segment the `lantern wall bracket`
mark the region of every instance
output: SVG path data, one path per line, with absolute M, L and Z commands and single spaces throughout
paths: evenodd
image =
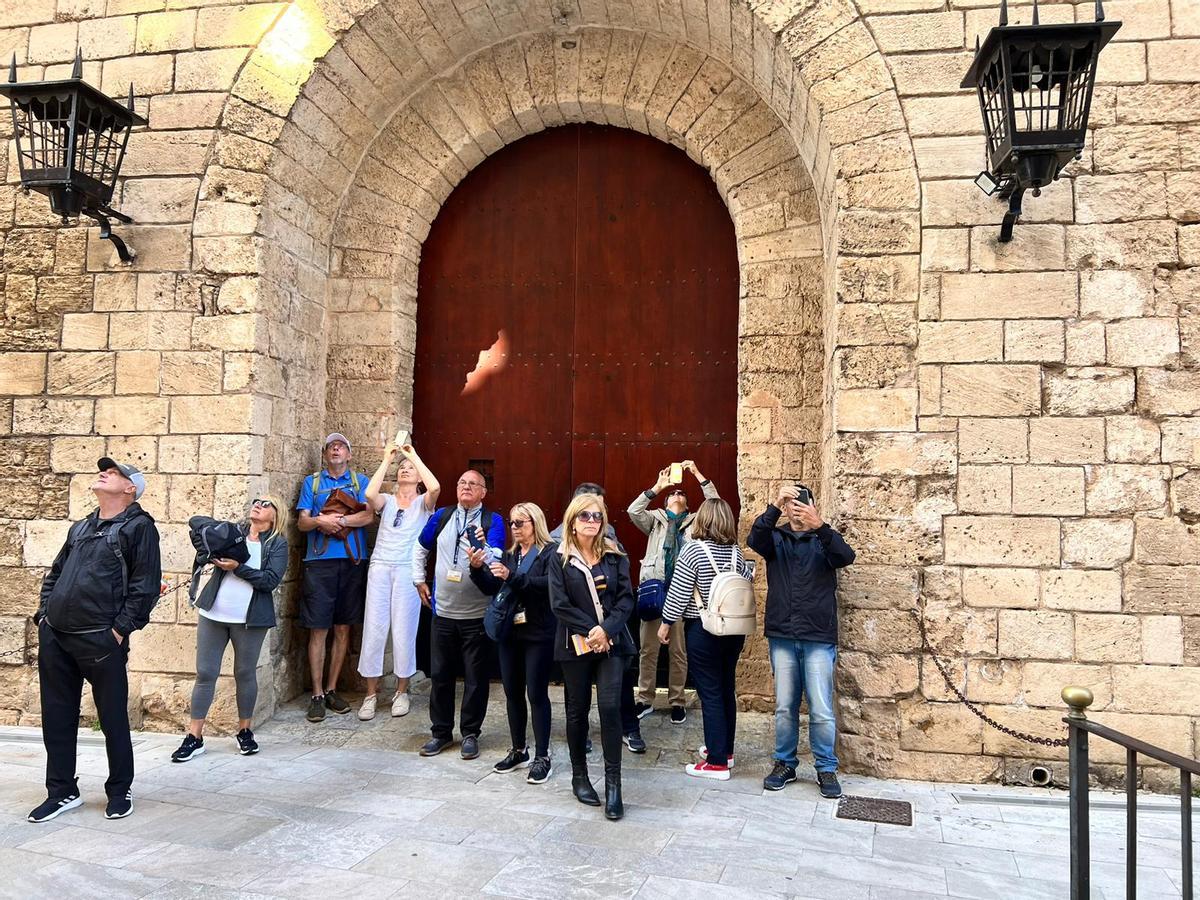
M 1001 244 L 1011 242 L 1015 225 L 1019 221 L 1022 211 L 1022 201 L 1025 187 L 1017 185 L 1009 196 L 1009 209 L 1005 214 L 1001 226 L 1000 234 L 998 239 Z
M 98 223 L 100 239 L 112 241 L 122 264 L 131 264 L 136 255 L 136 251 L 128 247 L 124 241 L 119 236 L 112 233 L 111 229 L 110 216 L 126 224 L 132 223 L 132 218 L 106 207 L 100 210 L 90 209 L 85 209 L 80 212 Z

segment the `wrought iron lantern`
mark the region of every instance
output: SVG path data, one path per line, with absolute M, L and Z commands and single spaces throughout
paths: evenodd
M 1095 1 L 1095 22 L 1040 25 L 1037 0 L 1033 4 L 1031 26 L 1009 26 L 1007 0 L 1002 0 L 999 26 L 992 28 L 981 46 L 976 40 L 976 55 L 960 87 L 977 89 L 986 136 L 988 168 L 974 180 L 988 195 L 998 194 L 1010 202 L 998 240 L 1009 242 L 1020 215 L 1023 193 L 1030 188 L 1036 198 L 1044 187 L 1056 180 L 1067 163 L 1082 156 L 1099 54 L 1120 27 L 1121 22 L 1105 22 L 1102 0 Z
M 133 89 L 131 84 L 126 105 L 112 99 L 82 80 L 82 58 L 77 50 L 71 78 L 18 84 L 16 78 L 16 59 L 13 55 L 7 84 L 0 84 L 0 94 L 10 99 L 22 188 L 48 195 L 52 212 L 61 216 L 64 225 L 84 214 L 99 224 L 101 237 L 112 241 L 122 261 L 128 263 L 134 256 L 124 242 L 111 232 L 110 217 L 128 224 L 132 219 L 109 207 L 132 126 L 146 125 L 146 120 L 134 112 Z

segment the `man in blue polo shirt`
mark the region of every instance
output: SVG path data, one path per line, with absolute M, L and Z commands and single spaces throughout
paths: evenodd
M 369 506 L 358 512 L 346 515 L 323 514 L 322 510 L 334 491 L 338 489 L 364 503 L 368 477 L 351 469 L 352 450 L 349 440 L 341 433 L 331 433 L 325 440 L 323 455 L 324 469 L 304 479 L 297 506 L 299 530 L 308 534 L 303 571 L 303 590 L 299 620 L 301 625 L 309 629 L 308 655 L 312 678 L 312 696 L 307 714 L 308 721 L 318 722 L 324 720 L 326 707 L 338 714 L 348 713 L 351 706 L 334 691 L 348 650 L 351 625 L 363 622 L 368 549 L 363 527 L 372 521 L 373 513 Z M 325 677 L 326 641 L 331 626 L 334 634 L 328 677 Z

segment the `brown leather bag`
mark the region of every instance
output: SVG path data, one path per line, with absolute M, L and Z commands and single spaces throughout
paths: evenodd
M 320 511 L 320 515 L 348 516 L 359 512 L 367 508 L 366 504 L 360 501 L 352 494 L 339 488 L 331 491 Z M 337 530 L 329 535 L 319 532 L 314 541 L 314 548 L 317 554 L 323 554 L 330 540 L 340 540 L 345 544 L 348 555 L 356 565 L 361 561 L 355 551 L 354 542 L 349 539 L 353 529 L 346 526 L 340 526 Z

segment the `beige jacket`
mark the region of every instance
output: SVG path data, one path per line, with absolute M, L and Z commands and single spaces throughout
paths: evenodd
M 648 536 L 646 554 L 640 564 L 639 583 L 651 579 L 665 580 L 665 557 L 664 550 L 669 522 L 668 513 L 662 508 L 649 509 L 649 504 L 653 498 L 644 491 L 639 493 L 630 505 L 627 511 L 634 524 Z M 713 482 L 709 480 L 702 484 L 702 491 L 705 499 L 719 499 L 719 494 Z M 693 511 L 685 516 L 681 534 L 681 548 L 695 515 Z

